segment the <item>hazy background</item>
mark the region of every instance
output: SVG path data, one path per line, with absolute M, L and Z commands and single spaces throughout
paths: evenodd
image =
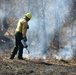
M 0 48 L 1 52 L 3 51 L 7 51 L 7 50 L 11 51 L 13 47 L 14 43 L 14 35 L 15 29 L 17 25 L 17 23 L 19 19 L 24 17 L 24 15 L 28 12 L 32 13 L 33 17 L 32 18 L 28 23 L 30 28 L 29 29 L 27 33 L 28 41 L 28 49 L 29 49 L 31 53 L 30 56 L 31 58 L 36 57 L 45 58 L 48 53 L 49 53 L 49 55 L 51 50 L 55 50 L 58 52 L 55 54 L 53 54 L 53 58 L 54 57 L 58 59 L 62 58 L 67 59 L 71 59 L 76 53 L 76 0 L 47 0 L 49 1 L 43 0 L 0 0 Z

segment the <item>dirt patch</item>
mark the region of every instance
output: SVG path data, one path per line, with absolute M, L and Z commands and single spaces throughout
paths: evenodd
M 12 60 L 6 59 L 0 59 L 0 75 L 76 75 L 76 66 L 74 65 L 64 65 L 63 63 L 63 65 L 52 63 L 54 62 L 46 62 L 43 60 L 37 60 L 39 59 L 35 60 L 37 59 L 29 60 L 20 60 L 16 59 Z

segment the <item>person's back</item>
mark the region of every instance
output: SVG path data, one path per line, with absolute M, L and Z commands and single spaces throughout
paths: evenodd
M 20 32 L 24 35 L 22 36 L 25 37 L 27 32 L 28 24 L 26 20 L 26 19 L 23 18 L 19 20 L 16 30 L 16 32 Z

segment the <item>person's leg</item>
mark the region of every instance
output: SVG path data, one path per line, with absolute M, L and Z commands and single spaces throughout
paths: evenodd
M 18 49 L 18 41 L 15 33 L 15 45 L 11 55 L 10 59 L 13 59 L 17 53 Z
M 19 48 L 15 46 L 11 55 L 10 59 L 13 59 L 17 53 L 18 49 Z
M 23 40 L 22 33 L 18 33 L 17 39 L 18 41 L 18 48 L 19 52 L 18 55 L 18 59 L 22 59 L 23 50 L 23 46 L 21 42 L 22 38 Z
M 19 50 L 18 57 L 20 59 L 22 59 L 23 50 L 23 46 L 20 42 L 19 46 Z

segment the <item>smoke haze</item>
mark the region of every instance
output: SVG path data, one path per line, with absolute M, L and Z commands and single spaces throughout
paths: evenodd
M 34 16 L 33 14 L 33 18 L 29 23 L 30 28 L 28 34 L 30 36 L 31 36 L 28 40 L 28 41 L 30 44 L 29 43 L 29 48 L 31 52 L 31 57 L 40 57 L 44 55 L 44 51 L 46 53 L 45 47 L 44 44 L 50 42 L 48 41 L 52 39 L 48 39 L 48 36 L 51 35 L 50 37 L 52 38 L 54 35 L 55 31 L 59 31 L 59 27 L 60 28 L 65 24 L 65 20 L 70 16 L 70 14 L 72 7 L 72 1 L 70 0 L 69 1 L 63 0 L 64 1 L 58 0 L 54 0 L 50 1 L 50 5 L 49 7 L 46 2 L 46 5 L 48 6 L 45 6 L 45 0 L 43 5 L 45 8 L 45 11 L 44 9 L 45 12 L 44 11 L 45 16 L 46 17 L 42 16 L 45 18 L 40 21 L 39 18 L 35 17 Z M 68 44 L 68 47 L 66 43 L 65 47 L 66 45 L 67 47 L 67 51 L 64 46 L 64 48 L 65 49 L 59 49 L 58 58 L 59 56 L 63 58 L 64 57 L 66 58 L 64 59 L 71 58 L 73 54 L 71 53 L 73 53 L 72 50 L 71 46 L 72 45 Z M 43 31 L 42 30 L 42 27 L 45 28 L 42 26 L 45 26 L 46 29 L 46 35 L 45 33 L 46 37 L 43 36 L 43 33 L 41 32 L 44 32 L 45 30 L 44 28 Z M 38 22 L 42 22 L 41 21 L 43 20 L 43 23 L 45 19 L 45 25 L 42 25 Z M 70 36 L 69 34 L 68 36 Z M 48 42 L 45 42 L 46 41 Z
M 3 10 L 0 9 L 0 19 L 1 19 L 5 16 L 5 12 L 4 14 Z
M 71 13 L 73 6 L 73 1 L 71 0 L 47 0 L 49 1 L 43 0 L 22 0 L 24 1 L 19 0 L 13 1 L 10 0 L 8 4 L 8 2 L 7 0 L 6 2 L 7 4 L 6 5 L 11 8 L 9 8 L 7 12 L 6 10 L 7 18 L 9 18 L 9 22 L 14 19 L 14 18 L 18 20 L 19 19 L 25 16 L 23 15 L 28 12 L 32 13 L 33 17 L 28 23 L 29 25 L 29 29 L 27 33 L 28 40 L 27 44 L 28 42 L 28 49 L 30 50 L 31 54 L 30 53 L 30 58 L 38 57 L 42 58 L 46 58 L 47 50 L 49 43 L 51 47 L 51 45 L 50 42 L 52 42 L 54 37 L 56 36 L 54 35 L 59 36 L 55 38 L 60 42 L 56 44 L 62 45 L 63 42 L 64 44 L 63 48 L 60 48 L 58 54 L 56 55 L 57 54 L 52 55 L 56 58 L 58 58 L 69 59 L 73 57 L 72 41 L 75 42 L 74 40 L 71 41 L 70 39 L 72 39 L 72 24 L 75 26 L 76 21 L 74 21 L 74 23 L 71 23 L 71 20 L 69 24 L 68 22 L 68 27 L 66 28 L 63 26 L 66 25 L 68 21 L 67 21 L 72 15 L 71 16 L 72 11 Z M 12 21 L 12 23 L 8 26 L 11 28 L 13 28 L 12 32 L 14 33 L 16 27 L 17 21 Z M 4 13 L 2 9 L 0 9 L 0 19 L 4 17 L 5 15 L 5 11 Z M 65 32 L 65 35 L 60 35 L 61 32 Z M 9 4 L 10 2 L 13 4 Z M 73 30 L 75 28 L 74 26 Z M 49 49 L 51 50 L 53 48 Z M 15 1 L 15 3 L 13 2 Z M 74 33 L 73 35 L 75 35 Z M 67 42 L 64 42 L 65 41 Z

